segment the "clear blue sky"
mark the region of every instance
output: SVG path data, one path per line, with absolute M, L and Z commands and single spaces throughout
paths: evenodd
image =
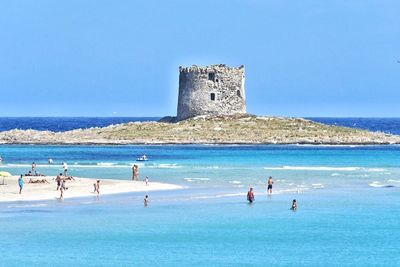
M 183 0 L 102 1 L 78 0 L 54 1 L 18 1 L 6 0 L 0 2 L 0 116 L 152 116 L 175 115 L 178 90 L 178 65 L 202 65 L 224 63 L 235 66 L 244 64 L 246 68 L 246 88 L 248 111 L 254 114 L 296 116 L 351 116 L 374 117 L 385 116 L 400 117 L 400 44 L 400 1 L 338 0 L 291 1 L 235 0 L 226 1 L 212 0 L 191 1 Z

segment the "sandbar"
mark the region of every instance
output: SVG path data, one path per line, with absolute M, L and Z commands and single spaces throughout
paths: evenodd
M 100 195 L 104 195 L 134 192 L 142 192 L 166 190 L 175 190 L 184 188 L 178 185 L 150 181 L 148 186 L 142 181 L 121 180 L 113 179 L 100 179 L 90 178 L 74 177 L 75 180 L 66 180 L 66 186 L 69 189 L 64 192 L 64 199 L 83 197 L 96 196 L 93 185 L 97 180 L 101 180 Z M 0 202 L 27 201 L 50 200 L 54 200 L 59 199 L 61 191 L 57 190 L 57 185 L 54 176 L 32 177 L 28 176 L 24 177 L 24 185 L 21 195 L 19 192 L 18 180 L 19 176 L 5 177 L 5 185 L 0 185 Z M 49 183 L 28 183 L 29 179 L 36 180 L 46 179 Z M 0 177 L 0 183 L 4 182 L 3 181 L 2 177 Z

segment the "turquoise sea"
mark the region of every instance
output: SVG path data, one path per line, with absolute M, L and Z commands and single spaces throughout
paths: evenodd
M 4 159 L 0 169 L 14 174 L 27 173 L 33 160 L 37 163 L 39 172 L 53 176 L 61 171 L 61 161 L 67 161 L 71 175 L 79 176 L 124 179 L 131 179 L 131 167 L 136 157 L 146 153 L 150 160 L 140 165 L 140 176 L 150 175 L 150 180 L 184 185 L 185 189 L 165 192 L 150 192 L 150 207 L 143 207 L 144 193 L 123 194 L 96 198 L 67 199 L 62 202 L 51 201 L 0 203 L 0 238 L 1 266 L 219 266 L 399 266 L 400 232 L 400 146 L 221 146 L 215 145 L 183 146 L 57 146 L 1 145 L 0 154 Z M 251 185 L 255 188 L 256 201 L 252 206 L 246 203 L 245 194 Z M 266 196 L 266 179 L 271 175 L 274 179 L 274 195 Z M 295 212 L 288 209 L 294 197 L 298 201 L 299 209 Z M 49 157 L 55 161 L 53 165 L 46 164 Z

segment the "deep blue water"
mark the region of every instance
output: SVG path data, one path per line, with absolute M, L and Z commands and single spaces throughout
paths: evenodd
M 30 202 L 0 203 L 0 250 L 2 254 L 1 266 L 234 266 L 395 266 L 399 264 L 400 234 L 400 145 L 383 146 L 200 146 L 52 146 L 0 145 L 0 153 L 5 159 L 0 169 L 15 174 L 27 172 L 32 161 L 37 162 L 39 171 L 53 176 L 61 170 L 61 161 L 69 162 L 70 175 L 130 180 L 131 168 L 137 156 L 146 153 L 150 160 L 140 166 L 140 176 L 150 175 L 150 180 L 184 185 L 185 189 L 165 192 L 134 193 L 86 198 Z M 274 194 L 269 197 L 265 193 L 266 179 L 270 174 L 274 177 Z M 253 205 L 246 204 L 245 193 L 250 186 L 255 188 L 256 200 Z M 293 198 L 298 200 L 299 210 L 294 213 L 288 209 Z M 150 207 L 144 208 L 142 202 L 144 194 L 150 194 Z M 46 164 L 49 157 L 54 159 L 54 165 Z
M 160 117 L 2 117 L 0 120 L 0 131 L 15 129 L 24 129 L 47 130 L 58 132 L 81 128 L 102 127 L 108 126 L 114 124 L 125 123 L 133 121 L 156 121 L 160 119 Z M 326 124 L 365 129 L 373 131 L 380 131 L 393 134 L 400 134 L 400 118 L 320 118 L 314 117 L 309 119 Z
M 323 118 L 325 117 L 316 118 L 318 117 L 308 118 L 309 119 L 318 122 L 330 125 L 343 126 L 347 127 L 364 129 L 372 131 L 379 131 L 392 134 L 400 134 L 400 118 Z
M 93 127 L 103 127 L 108 126 L 113 124 L 117 124 L 138 121 L 156 121 L 161 118 L 155 117 L 0 117 L 0 131 L 4 131 L 14 129 L 23 129 L 48 130 L 56 132 L 60 132 L 65 131 L 76 129 L 81 129 Z

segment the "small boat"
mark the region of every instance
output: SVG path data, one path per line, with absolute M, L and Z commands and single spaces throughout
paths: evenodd
M 137 158 L 136 161 L 147 161 L 148 159 L 146 155 L 144 155 L 142 156 Z

